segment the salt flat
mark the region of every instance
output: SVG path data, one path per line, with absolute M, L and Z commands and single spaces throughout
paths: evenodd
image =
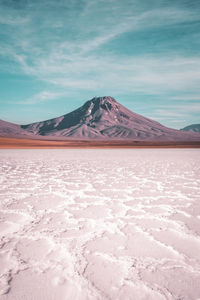
M 1 185 L 0 196 L 0 296 L 1 300 L 38 300 L 73 299 L 77 300 L 114 299 L 128 300 L 153 299 L 169 299 L 184 300 L 200 299 L 200 149 L 115 149 L 26 150 L 0 150 Z

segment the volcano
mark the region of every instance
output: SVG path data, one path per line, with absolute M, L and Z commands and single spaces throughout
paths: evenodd
M 69 113 L 62 116 L 44 121 L 23 125 L 18 125 L 0 120 L 0 137 L 15 137 L 37 139 L 49 139 L 56 140 L 60 139 L 65 140 L 65 139 L 84 140 L 121 140 L 144 141 L 200 141 L 200 135 L 195 132 L 187 132 L 166 127 L 155 121 L 133 112 L 126 108 L 110 96 L 106 96 L 102 97 L 95 97 L 87 102 L 77 109 Z
M 166 127 L 155 121 L 133 112 L 126 108 L 115 100 L 115 99 L 109 96 L 102 97 L 95 97 L 87 102 L 79 108 L 71 112 L 60 117 L 40 122 L 37 122 L 26 125 L 22 125 L 21 128 L 34 135 L 39 136 L 63 137 L 75 139 L 113 139 L 118 140 L 129 139 L 141 141 L 142 140 L 164 140 L 168 141 L 170 140 L 174 141 L 179 140 L 199 140 L 199 135 L 194 133 L 177 130 Z

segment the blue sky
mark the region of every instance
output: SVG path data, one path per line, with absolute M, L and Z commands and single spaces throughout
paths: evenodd
M 169 127 L 178 128 L 194 123 L 200 123 L 200 0 L 122 0 L 31 0 L 0 0 L 0 95 L 1 119 L 22 124 L 43 120 L 64 114 L 78 107 L 88 100 L 95 96 L 112 96 L 122 104 L 135 112 L 154 119 Z

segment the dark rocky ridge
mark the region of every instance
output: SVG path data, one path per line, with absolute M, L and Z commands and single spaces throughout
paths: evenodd
M 181 129 L 183 131 L 197 132 L 200 133 L 200 124 L 193 124 L 188 126 L 187 126 Z

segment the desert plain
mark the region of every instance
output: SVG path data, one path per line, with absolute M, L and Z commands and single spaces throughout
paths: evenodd
M 200 299 L 200 187 L 200 149 L 0 149 L 1 182 L 0 201 L 0 296 L 2 300 L 47 300 L 64 299 L 89 300 L 118 299 L 123 300 L 144 299 L 195 300 Z

